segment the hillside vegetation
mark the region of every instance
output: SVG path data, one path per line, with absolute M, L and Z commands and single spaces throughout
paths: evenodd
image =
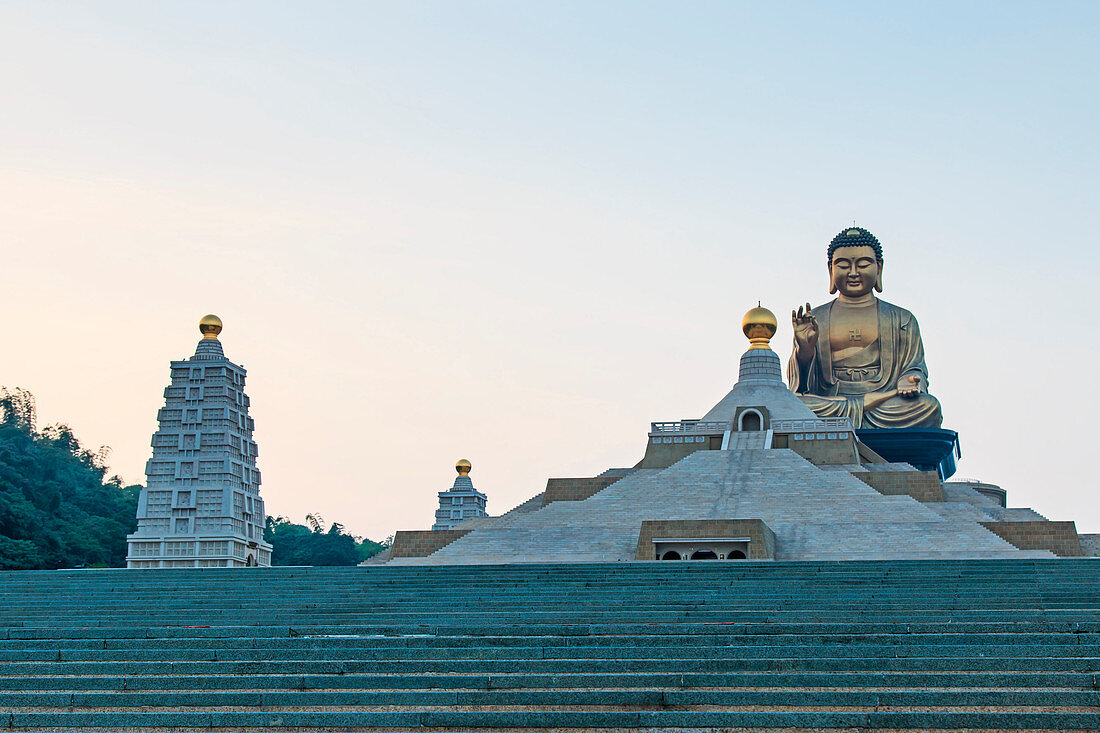
M 106 478 L 106 448 L 95 452 L 83 448 L 68 426 L 61 424 L 37 430 L 33 396 L 24 391 L 0 389 L 0 569 L 48 569 L 79 566 L 123 566 L 126 552 L 126 534 L 133 531 L 140 486 L 123 486 L 118 477 Z
M 293 523 L 283 517 L 268 517 L 264 537 L 273 546 L 272 563 L 276 565 L 308 565 L 321 566 L 354 565 L 378 553 L 390 544 L 388 540 L 381 543 L 355 537 L 347 533 L 341 524 L 333 523 L 326 531 L 323 526 L 324 522 L 318 515 L 310 514 L 305 518 L 310 527 Z

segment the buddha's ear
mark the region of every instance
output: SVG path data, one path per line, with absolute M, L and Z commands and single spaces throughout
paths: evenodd
M 838 291 L 833 275 L 832 276 L 831 261 L 828 266 L 829 288 L 829 295 L 836 294 Z
M 877 264 L 878 264 L 878 277 L 874 289 L 879 293 L 883 292 L 883 269 L 884 263 L 880 259 Z

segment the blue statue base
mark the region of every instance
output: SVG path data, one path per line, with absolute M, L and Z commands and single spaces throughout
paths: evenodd
M 937 471 L 942 481 L 949 478 L 957 471 L 956 458 L 961 456 L 957 431 L 944 429 L 911 428 L 907 429 L 862 429 L 854 431 L 858 438 L 873 451 L 889 462 L 906 462 L 920 470 Z

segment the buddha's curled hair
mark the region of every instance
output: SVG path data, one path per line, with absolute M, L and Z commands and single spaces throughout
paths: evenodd
M 852 226 L 843 230 L 834 237 L 830 243 L 827 253 L 828 264 L 832 263 L 834 253 L 838 248 L 854 246 L 870 246 L 874 251 L 878 262 L 883 262 L 883 254 L 882 247 L 878 239 L 866 229 Z

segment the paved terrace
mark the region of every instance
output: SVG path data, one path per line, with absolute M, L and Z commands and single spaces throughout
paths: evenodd
M 819 562 L 710 562 L 420 567 L 0 572 L 0 730 L 222 730 L 226 731 L 367 730 L 875 729 L 1100 730 L 1100 561 L 1063 559 Z

